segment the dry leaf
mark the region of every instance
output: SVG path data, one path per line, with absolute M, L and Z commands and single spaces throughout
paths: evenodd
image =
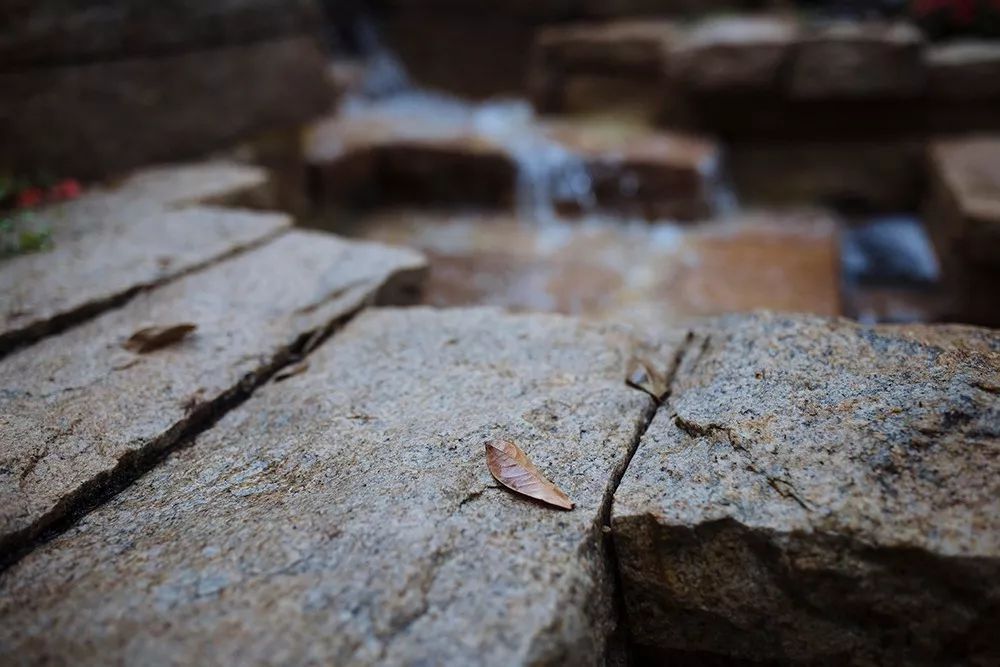
M 667 383 L 661 374 L 652 369 L 650 365 L 640 359 L 633 357 L 629 361 L 626 373 L 626 384 L 649 394 L 658 401 L 662 401 L 668 390 Z
M 511 490 L 566 510 L 573 510 L 574 504 L 562 491 L 546 478 L 542 474 L 531 462 L 523 451 L 515 443 L 504 440 L 493 440 L 485 443 L 487 463 L 491 473 L 498 482 Z
M 141 354 L 149 353 L 179 342 L 196 329 L 196 325 L 189 323 L 183 323 L 174 325 L 148 327 L 135 332 L 122 346 L 126 349 Z

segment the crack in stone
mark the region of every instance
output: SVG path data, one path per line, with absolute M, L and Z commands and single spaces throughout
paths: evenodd
M 258 238 L 230 249 L 226 252 L 185 268 L 178 272 L 163 278 L 136 285 L 121 292 L 104 298 L 95 299 L 70 310 L 62 312 L 24 327 L 0 333 L 0 359 L 19 349 L 64 331 L 93 318 L 107 311 L 122 307 L 140 294 L 151 291 L 223 262 L 264 246 L 289 230 L 282 228 Z
M 298 362 L 307 353 L 306 348 L 313 349 L 361 312 L 365 306 L 361 305 L 317 329 L 301 334 L 294 341 L 277 352 L 259 368 L 247 374 L 229 390 L 196 406 L 178 423 L 161 435 L 129 451 L 119 458 L 114 468 L 96 475 L 65 496 L 47 513 L 31 524 L 0 539 L 0 575 L 28 554 L 70 528 L 81 518 L 102 505 L 162 462 L 168 455 L 189 445 L 201 434 L 216 424 L 223 416 L 243 403 L 261 386 L 269 382 L 276 373 L 290 364 Z

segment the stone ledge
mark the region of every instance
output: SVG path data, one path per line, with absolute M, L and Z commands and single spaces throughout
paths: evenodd
M 306 138 L 306 154 L 318 196 L 325 205 L 359 204 L 377 198 L 380 203 L 457 203 L 484 206 L 512 206 L 515 202 L 519 168 L 544 168 L 553 155 L 565 155 L 566 162 L 583 170 L 591 185 L 592 209 L 639 217 L 695 220 L 710 217 L 720 164 L 719 148 L 713 141 L 697 136 L 663 131 L 629 123 L 549 121 L 522 114 L 512 108 L 466 106 L 414 97 L 410 100 L 398 98 L 383 110 L 377 104 L 365 111 L 331 117 L 312 126 Z M 566 214 L 580 210 L 577 194 L 552 188 L 555 207 Z M 405 120 L 397 116 L 408 106 L 411 110 Z
M 0 295 L 0 354 L 63 328 L 123 301 L 135 293 L 269 240 L 287 228 L 292 221 L 286 215 L 210 207 L 198 204 L 270 204 L 271 178 L 258 168 L 225 162 L 151 168 L 134 174 L 112 188 L 93 190 L 81 199 L 41 209 L 18 223 L 50 234 L 53 246 L 49 251 L 10 258 L 0 263 L 0 282 L 12 286 Z
M 208 431 L 64 534 L 18 562 L 0 581 L 0 659 L 73 660 L 83 665 L 164 657 L 191 664 L 306 662 L 338 664 L 599 665 L 613 624 L 611 580 L 602 531 L 612 491 L 652 410 L 652 399 L 622 381 L 635 345 L 618 329 L 590 326 L 556 315 L 509 315 L 493 309 L 436 310 L 368 310 L 310 356 L 307 371 L 261 390 Z M 497 437 L 513 439 L 577 504 L 571 513 L 550 509 L 497 488 L 485 465 L 483 441 Z
M 265 246 L 136 297 L 125 306 L 0 360 L 0 422 L 0 551 L 6 561 L 50 525 L 65 518 L 101 495 L 104 486 L 113 488 L 143 472 L 144 466 L 240 397 L 307 346 L 311 336 L 321 335 L 371 301 L 408 296 L 401 287 L 413 288 L 421 276 L 425 261 L 414 251 L 343 240 L 317 233 L 290 232 Z M 196 324 L 196 332 L 176 345 L 142 356 L 121 346 L 135 332 L 148 326 L 170 326 L 183 323 Z
M 655 416 L 615 496 L 612 526 L 623 582 L 629 626 L 637 643 L 661 651 L 705 651 L 737 658 L 814 664 L 825 661 L 882 664 L 988 664 L 998 649 L 996 634 L 1000 573 L 1000 476 L 997 467 L 1000 450 L 1000 334 L 970 327 L 865 327 L 844 321 L 788 316 L 728 317 L 689 339 L 668 402 Z

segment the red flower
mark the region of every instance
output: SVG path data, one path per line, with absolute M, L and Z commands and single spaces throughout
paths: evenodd
M 21 191 L 17 196 L 16 202 L 17 208 L 29 208 L 39 205 L 44 199 L 45 194 L 41 188 L 33 187 Z
M 74 179 L 65 179 L 50 188 L 49 193 L 50 198 L 57 200 L 64 200 L 73 199 L 80 196 L 82 189 L 80 183 Z

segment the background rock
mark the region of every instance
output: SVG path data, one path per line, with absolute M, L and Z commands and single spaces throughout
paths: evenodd
M 0 109 L 0 144 L 4 145 L 0 166 L 17 174 L 50 173 L 96 179 L 155 162 L 185 159 L 223 148 L 253 133 L 300 124 L 326 110 L 334 99 L 326 74 L 326 56 L 312 37 L 291 36 L 273 40 L 151 57 L 138 57 L 0 72 L 0 88 L 4 89 L 6 103 Z

